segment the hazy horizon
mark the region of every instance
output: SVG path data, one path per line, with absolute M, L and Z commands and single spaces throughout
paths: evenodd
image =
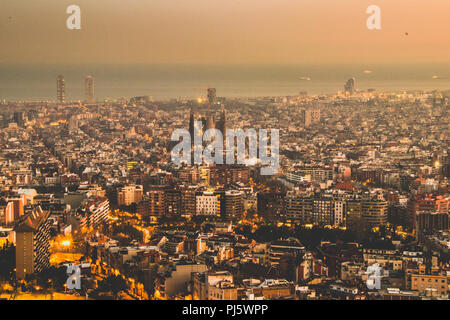
M 194 98 L 206 95 L 204 87 L 216 87 L 218 96 L 227 97 L 243 97 L 295 95 L 305 90 L 308 94 L 335 93 L 343 90 L 344 83 L 351 77 L 356 77 L 357 89 L 364 90 L 371 88 L 378 90 L 450 90 L 450 64 L 380 64 L 376 65 L 354 64 L 295 65 L 227 64 L 218 65 L 180 64 L 42 64 L 0 64 L 0 99 L 15 100 L 54 100 L 56 96 L 56 77 L 61 74 L 65 77 L 66 95 L 68 100 L 84 100 L 84 78 L 88 75 L 93 75 L 95 83 L 95 97 L 101 99 L 149 95 L 158 101 L 174 98 Z
M 119 0 L 34 0 L 3 0 L 0 5 L 0 40 L 4 44 L 0 53 L 0 98 L 15 100 L 46 100 L 55 98 L 55 79 L 60 74 L 65 75 L 67 99 L 84 99 L 84 77 L 89 74 L 95 78 L 95 94 L 98 99 L 149 95 L 157 99 L 200 96 L 206 94 L 195 88 L 216 87 L 219 95 L 228 97 L 245 96 L 294 95 L 303 90 L 311 94 L 338 92 L 349 77 L 356 77 L 358 89 L 374 88 L 379 90 L 450 89 L 450 44 L 448 40 L 450 0 L 411 0 L 407 2 L 396 0 L 303 0 L 299 1 L 285 0 L 130 0 L 126 2 Z M 81 8 L 81 30 L 68 30 L 66 8 L 75 3 Z M 366 25 L 368 16 L 365 9 L 374 4 L 381 8 L 381 30 L 369 30 Z

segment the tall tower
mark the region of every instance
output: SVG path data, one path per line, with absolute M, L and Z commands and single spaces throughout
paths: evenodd
M 95 102 L 94 101 L 94 79 L 92 76 L 88 75 L 85 79 L 85 96 L 86 102 L 91 103 Z
M 354 94 L 356 87 L 356 80 L 353 76 L 353 78 L 350 78 L 346 83 L 344 87 L 345 94 L 350 95 Z
M 65 101 L 65 81 L 63 76 L 61 75 L 60 74 L 57 78 L 57 102 L 60 103 L 64 103 Z
M 14 230 L 16 233 L 16 277 L 19 279 L 24 279 L 26 275 L 41 272 L 50 266 L 49 260 L 50 256 L 49 245 L 51 222 L 48 218 L 49 216 L 49 211 L 44 211 L 39 207 L 26 216 L 15 226 Z

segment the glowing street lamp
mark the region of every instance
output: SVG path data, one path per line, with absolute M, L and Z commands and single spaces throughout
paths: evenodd
M 64 240 L 63 242 L 62 240 L 62 245 L 66 247 L 69 247 L 71 243 L 69 240 Z

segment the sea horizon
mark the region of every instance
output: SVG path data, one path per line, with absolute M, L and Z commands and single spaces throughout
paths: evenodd
M 441 90 L 450 90 L 450 63 L 390 64 L 364 64 L 360 63 L 350 64 L 220 64 L 162 64 L 0 64 L 0 99 L 11 101 L 50 101 L 56 99 L 56 76 L 63 75 L 65 79 L 66 100 L 84 100 L 84 78 L 88 75 L 93 76 L 95 81 L 95 98 L 99 100 L 125 98 L 137 96 L 150 96 L 155 100 L 166 100 L 182 98 L 197 98 L 206 95 L 206 87 L 216 87 L 218 96 L 225 98 L 298 95 L 301 91 L 311 95 L 324 94 L 332 94 L 343 90 L 344 83 L 350 78 L 356 77 L 356 89 L 363 91 L 369 89 L 380 91 Z

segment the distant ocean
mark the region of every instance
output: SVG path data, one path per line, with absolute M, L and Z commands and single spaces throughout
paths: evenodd
M 56 95 L 56 77 L 60 74 L 65 77 L 66 97 L 70 100 L 84 99 L 84 77 L 91 74 L 95 80 L 95 95 L 98 100 L 148 95 L 157 100 L 165 100 L 175 98 L 194 98 L 206 95 L 204 88 L 211 87 L 217 88 L 217 95 L 223 97 L 243 97 L 295 95 L 302 91 L 310 94 L 333 93 L 343 90 L 344 83 L 351 77 L 355 77 L 358 90 L 365 90 L 371 88 L 378 90 L 450 90 L 450 65 L 425 64 L 421 65 L 326 65 L 319 66 L 304 65 L 172 65 L 23 65 L 0 65 L 0 100 L 54 100 Z

